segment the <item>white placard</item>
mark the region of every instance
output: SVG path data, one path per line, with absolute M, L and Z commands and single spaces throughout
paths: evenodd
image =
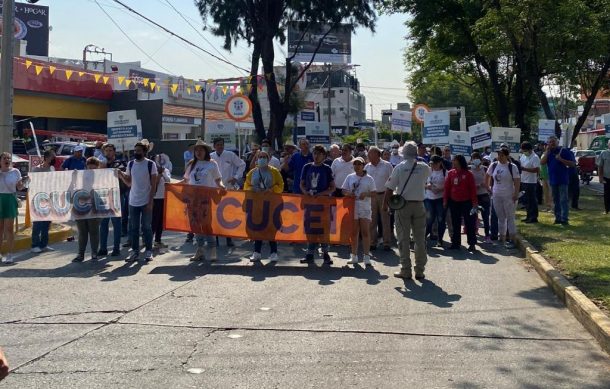
M 521 129 L 516 128 L 492 127 L 492 150 L 494 151 L 498 150 L 503 143 L 507 145 L 511 153 L 518 155 L 520 150 Z
M 205 142 L 212 146 L 215 138 L 224 138 L 224 147 L 227 149 L 237 149 L 236 134 L 236 123 L 233 121 L 206 121 Z
M 412 129 L 412 111 L 406 111 L 392 110 L 391 121 L 391 131 L 399 131 L 405 133 L 411 133 Z
M 556 120 L 550 120 L 540 119 L 538 126 L 538 140 L 543 142 L 547 142 L 549 137 L 555 135 Z
M 318 122 L 306 122 L 305 125 L 305 134 L 307 139 L 311 145 L 320 144 L 327 146 L 330 145 L 330 140 L 328 123 Z
M 451 151 L 451 155 L 462 155 L 467 157 L 467 159 L 470 157 L 472 150 L 470 139 L 470 133 L 463 131 L 449 131 L 449 144 Z
M 423 143 L 427 145 L 444 145 L 448 144 L 449 140 L 450 116 L 450 111 L 433 111 L 424 113 L 424 122 L 422 134 Z
M 484 122 L 468 127 L 471 141 L 471 146 L 473 150 L 480 149 L 491 146 L 492 144 L 491 128 L 488 122 Z
M 141 138 L 138 137 L 138 122 L 136 110 L 124 110 L 122 111 L 111 111 L 107 113 L 107 130 L 108 142 L 112 143 L 118 148 L 124 148 L 130 151 Z
M 121 217 L 121 203 L 118 178 L 114 169 L 96 169 L 94 170 L 83 170 L 29 173 L 31 180 L 29 187 L 29 205 L 31 221 L 43 221 L 64 222 L 83 219 Z

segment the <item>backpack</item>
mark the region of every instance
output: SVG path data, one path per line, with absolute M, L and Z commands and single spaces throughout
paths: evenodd
M 149 178 L 151 186 L 152 188 L 152 174 L 153 168 L 155 163 L 151 160 L 148 160 L 148 164 Z M 132 170 L 134 162 L 134 160 L 130 160 L 128 164 L 128 168 L 130 175 L 131 177 L 132 175 Z

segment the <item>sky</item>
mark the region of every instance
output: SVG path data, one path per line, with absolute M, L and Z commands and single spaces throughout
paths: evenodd
M 72 58 L 82 58 L 83 48 L 88 44 L 94 44 L 112 53 L 114 62 L 142 61 L 142 67 L 194 79 L 209 79 L 244 76 L 244 72 L 224 63 L 194 48 L 134 15 L 111 0 L 40 0 L 38 4 L 50 6 L 50 22 L 51 26 L 49 55 L 53 57 Z M 406 76 L 403 58 L 407 31 L 405 25 L 406 15 L 379 16 L 375 34 L 360 28 L 352 38 L 352 64 L 360 65 L 355 70 L 367 103 L 367 119 L 371 117 L 371 103 L 373 119 L 380 120 L 381 111 L 402 102 L 408 102 L 404 80 Z M 212 53 L 242 68 L 249 68 L 251 50 L 244 42 L 240 42 L 229 52 L 223 49 L 223 40 L 210 32 L 201 30 L 204 24 L 192 0 L 120 0 L 124 3 L 155 21 Z M 287 49 L 276 43 L 276 64 L 280 65 Z M 102 10 L 100 6 L 110 15 L 125 33 L 120 30 Z M 183 16 L 170 7 L 169 1 Z M 100 58 L 88 57 L 93 61 Z M 125 34 L 136 44 L 130 42 Z

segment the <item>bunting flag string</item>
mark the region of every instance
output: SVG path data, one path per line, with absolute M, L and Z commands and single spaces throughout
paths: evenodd
M 184 84 L 172 83 L 173 77 L 155 78 L 131 78 L 124 75 L 102 73 L 96 72 L 89 72 L 82 70 L 72 70 L 59 68 L 65 75 L 67 81 L 71 81 L 73 73 L 77 73 L 81 81 L 86 80 L 87 77 L 96 83 L 103 82 L 106 86 L 110 80 L 116 80 L 120 86 L 124 86 L 130 88 L 132 84 L 137 86 L 141 85 L 153 92 L 160 92 L 162 85 L 168 89 L 175 96 L 179 89 L 186 92 L 187 95 L 192 96 L 194 91 L 198 93 L 206 91 L 210 94 L 217 93 L 218 87 L 222 93 L 222 96 L 226 96 L 240 93 L 251 93 L 255 83 L 258 89 L 262 92 L 266 87 L 267 81 L 271 81 L 274 73 L 267 73 L 256 75 L 250 75 L 234 79 L 232 83 L 223 84 L 219 85 L 217 80 L 212 79 L 204 80 L 197 82 L 193 80 L 184 80 Z M 51 76 L 59 69 L 56 65 L 51 65 L 17 57 L 17 63 L 24 64 L 27 71 L 34 65 L 36 76 L 40 76 L 47 68 Z M 277 88 L 279 92 L 283 93 L 285 89 L 283 85 L 277 84 Z

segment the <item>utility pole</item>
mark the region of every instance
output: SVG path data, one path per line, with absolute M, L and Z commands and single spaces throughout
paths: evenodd
M 328 63 L 330 64 L 327 64 L 328 74 L 328 114 L 329 134 L 329 138 L 332 142 L 332 125 L 331 104 L 331 72 L 332 64 Z
M 202 85 L 201 91 L 202 95 L 202 108 L 201 129 L 201 139 L 205 141 L 206 121 L 206 88 L 207 84 L 205 81 Z
M 12 117 L 13 99 L 13 67 L 14 37 L 12 32 L 14 31 L 14 0 L 3 0 L 3 14 L 2 29 L 3 33 L 1 42 L 0 77 L 0 152 L 12 152 L 13 116 Z
M 377 146 L 378 140 L 378 135 L 376 126 L 374 121 L 373 112 L 373 104 L 370 104 L 371 112 L 371 122 L 373 123 L 373 127 L 374 141 L 375 146 Z

